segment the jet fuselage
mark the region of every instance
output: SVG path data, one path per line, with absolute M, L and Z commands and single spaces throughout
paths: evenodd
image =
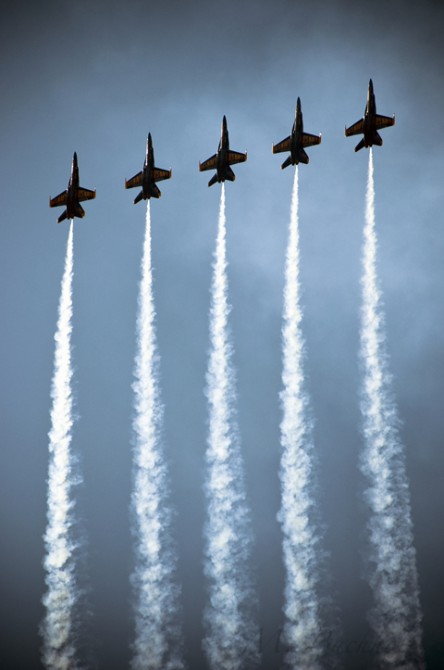
M 82 218 L 86 215 L 79 202 L 95 198 L 97 192 L 83 188 L 79 184 L 79 171 L 76 151 L 74 152 L 72 162 L 71 173 L 68 184 L 67 189 L 63 192 L 54 198 L 50 198 L 50 207 L 65 206 L 66 209 L 58 219 L 58 224 L 66 219 L 74 219 L 74 217 Z
M 305 150 L 305 148 L 321 143 L 321 135 L 315 135 L 304 132 L 303 123 L 303 117 L 300 98 L 298 96 L 296 106 L 295 117 L 290 136 L 286 138 L 272 147 L 273 153 L 290 152 L 290 156 L 282 163 L 282 170 L 291 165 L 297 165 L 300 163 L 308 164 L 309 157 Z
M 67 189 L 66 208 L 66 217 L 64 218 L 72 219 L 76 216 L 79 216 L 76 213 L 77 207 L 79 203 L 77 199 L 77 190 L 79 186 L 79 170 L 78 166 L 77 155 L 75 151 L 74 153 L 72 163 L 71 174 L 69 180 Z
M 209 187 L 217 182 L 220 183 L 226 180 L 235 181 L 235 175 L 230 166 L 247 160 L 247 154 L 234 151 L 229 149 L 229 137 L 226 118 L 224 115 L 222 125 L 221 136 L 216 154 L 199 164 L 199 171 L 216 170 L 215 174 L 208 183 Z
M 155 161 L 151 135 L 149 132 L 147 141 L 145 162 L 142 171 L 143 175 L 142 180 L 142 187 L 143 199 L 147 199 L 151 197 L 157 197 L 154 176 Z
M 301 102 L 299 96 L 297 100 L 295 118 L 292 129 L 291 138 L 291 157 L 293 166 L 294 165 L 300 162 L 306 163 L 305 158 L 303 148 L 303 115 L 301 109 Z
M 227 168 L 229 168 L 229 134 L 227 126 L 227 121 L 224 114 L 222 125 L 221 138 L 219 142 L 217 153 L 217 181 L 220 183 L 224 181 L 228 178 L 227 176 L 228 172 Z
M 363 134 L 363 139 L 355 146 L 355 151 L 358 151 L 364 147 L 367 148 L 375 145 L 380 146 L 384 143 L 378 132 L 381 129 L 395 124 L 395 117 L 389 117 L 377 114 L 376 107 L 375 97 L 372 79 L 369 82 L 367 100 L 363 118 L 345 130 L 345 135 L 348 136 Z
M 155 165 L 154 151 L 153 147 L 151 134 L 149 132 L 147 140 L 145 161 L 142 169 L 139 173 L 129 180 L 125 180 L 125 188 L 141 187 L 141 190 L 134 200 L 134 205 L 143 199 L 158 198 L 162 195 L 155 182 L 171 178 L 172 171 L 158 168 Z

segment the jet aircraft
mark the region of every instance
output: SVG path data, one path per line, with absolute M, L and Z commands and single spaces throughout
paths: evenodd
M 199 170 L 203 171 L 215 169 L 216 173 L 208 183 L 208 187 L 218 182 L 224 182 L 225 180 L 234 181 L 236 176 L 230 166 L 247 160 L 247 153 L 241 153 L 230 150 L 229 145 L 229 136 L 226 117 L 223 117 L 221 136 L 217 152 L 207 160 L 199 164 Z
M 291 135 L 272 147 L 273 154 L 289 151 L 291 155 L 281 164 L 282 170 L 290 165 L 296 165 L 300 162 L 308 165 L 309 158 L 304 149 L 311 146 L 321 143 L 321 135 L 316 135 L 304 133 L 303 128 L 303 117 L 301 109 L 301 102 L 298 96 L 296 107 L 295 118 L 292 129 Z
M 395 116 L 389 117 L 380 115 L 376 113 L 376 105 L 372 79 L 369 82 L 367 101 L 363 118 L 348 128 L 345 128 L 345 136 L 350 136 L 360 134 L 364 135 L 363 139 L 356 145 L 355 150 L 356 152 L 364 147 L 368 148 L 374 145 L 382 146 L 383 141 L 377 130 L 394 125 L 395 121 Z
M 172 170 L 166 170 L 155 167 L 155 161 L 151 135 L 149 132 L 146 147 L 146 156 L 143 169 L 129 180 L 125 180 L 125 188 L 142 187 L 142 189 L 134 200 L 134 205 L 143 199 L 158 198 L 162 195 L 155 182 L 170 179 L 172 175 Z
M 65 211 L 58 217 L 58 224 L 67 219 L 74 219 L 74 217 L 84 218 L 85 212 L 80 204 L 81 201 L 92 199 L 96 198 L 96 191 L 83 188 L 79 186 L 79 172 L 76 152 L 73 153 L 71 175 L 68 184 L 68 188 L 63 192 L 54 198 L 50 198 L 50 207 L 66 206 Z

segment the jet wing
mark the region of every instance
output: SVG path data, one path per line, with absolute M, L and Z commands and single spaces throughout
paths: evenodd
M 272 150 L 274 154 L 282 152 L 291 151 L 291 138 L 290 136 L 273 146 Z
M 129 180 L 125 180 L 125 188 L 139 187 L 142 186 L 143 176 L 143 175 L 142 171 L 141 171 Z
M 159 181 L 164 180 L 171 178 L 172 172 L 172 170 L 166 170 L 154 167 L 152 175 L 155 182 Z
M 76 195 L 77 199 L 79 202 L 87 200 L 94 199 L 96 196 L 96 191 L 91 190 L 80 187 L 76 189 Z
M 244 162 L 247 160 L 247 153 L 242 153 L 229 150 L 228 153 L 228 164 L 231 165 L 239 163 Z
M 50 207 L 54 207 L 66 205 L 67 201 L 67 190 L 66 190 L 54 198 L 50 198 Z
M 316 145 L 321 143 L 321 136 L 316 135 L 307 133 L 303 133 L 302 138 L 302 146 L 306 148 L 311 146 Z
M 199 169 L 200 171 L 204 171 L 213 169 L 217 169 L 217 154 L 216 154 L 211 157 L 205 161 L 201 163 L 199 163 Z
M 379 129 L 394 125 L 395 121 L 395 117 L 389 117 L 377 114 L 375 117 L 375 124 L 377 129 Z
M 345 136 L 350 136 L 364 133 L 364 119 L 361 119 L 348 128 L 345 129 Z

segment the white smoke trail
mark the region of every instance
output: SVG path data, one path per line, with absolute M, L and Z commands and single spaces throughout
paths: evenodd
M 75 611 L 79 595 L 76 581 L 75 542 L 72 536 L 74 517 L 73 487 L 79 480 L 73 474 L 73 459 L 71 451 L 71 434 L 73 423 L 73 404 L 71 383 L 73 374 L 71 362 L 73 247 L 73 224 L 71 220 L 67 245 L 64 272 L 62 282 L 55 342 L 54 370 L 51 393 L 52 400 L 51 427 L 49 434 L 49 460 L 47 506 L 47 526 L 44 538 L 46 550 L 44 561 L 47 591 L 43 599 L 46 611 L 41 631 L 43 636 L 43 664 L 49 670 L 73 670 L 79 667 L 75 635 Z
M 379 658 L 378 669 L 416 669 L 424 667 L 421 637 L 421 613 L 410 507 L 408 482 L 405 467 L 404 449 L 399 438 L 397 408 L 390 389 L 391 377 L 388 368 L 383 308 L 376 270 L 377 238 L 375 228 L 373 157 L 370 149 L 364 236 L 362 285 L 363 297 L 361 335 L 361 358 L 363 369 L 362 408 L 365 446 L 361 460 L 361 468 L 369 484 L 365 496 L 369 509 L 369 579 L 375 603 L 369 618 L 376 637 Z
M 298 168 L 296 167 L 294 180 L 285 273 L 283 328 L 283 389 L 281 393 L 283 416 L 281 424 L 281 437 L 282 453 L 280 473 L 282 502 L 279 517 L 283 534 L 283 554 L 286 573 L 283 634 L 286 645 L 285 664 L 291 669 L 314 670 L 320 668 L 323 651 L 321 635 L 320 608 L 318 593 L 319 579 L 319 533 L 316 527 L 314 502 L 312 421 L 310 415 L 308 397 L 304 387 L 304 342 L 301 325 L 302 321 L 302 312 L 300 304 L 298 205 Z
M 135 670 L 180 670 L 185 667 L 181 657 L 181 637 L 178 624 L 179 610 L 179 590 L 175 582 L 176 557 L 172 545 L 170 535 L 171 512 L 168 506 L 167 474 L 161 442 L 163 411 L 159 389 L 159 359 L 157 351 L 155 327 L 155 314 L 152 285 L 150 204 L 148 199 L 146 215 L 146 226 L 139 291 L 137 330 L 137 346 L 133 388 L 135 395 L 135 414 L 133 426 L 135 440 L 134 461 L 134 482 L 132 496 L 134 523 L 136 561 L 132 581 L 135 592 L 135 637 L 131 667 Z
M 253 621 L 255 602 L 247 566 L 250 555 L 251 543 L 249 516 L 246 503 L 240 443 L 235 414 L 235 379 L 231 362 L 232 348 L 229 340 L 228 323 L 229 306 L 227 297 L 225 191 L 222 185 L 216 249 L 214 258 L 210 318 L 210 351 L 207 376 L 207 394 L 209 406 L 209 430 L 206 458 L 207 464 L 206 491 L 208 506 L 208 516 L 206 526 L 206 542 L 205 573 L 209 582 L 209 602 L 206 608 L 205 619 L 207 630 L 203 645 L 211 670 L 236 670 L 253 667 L 258 661 L 259 632 Z

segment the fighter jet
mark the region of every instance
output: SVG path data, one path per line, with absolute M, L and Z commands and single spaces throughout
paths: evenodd
M 376 114 L 376 106 L 372 78 L 369 82 L 367 101 L 363 118 L 348 128 L 345 128 L 345 135 L 350 136 L 360 134 L 364 135 L 363 139 L 355 146 L 355 153 L 364 147 L 370 147 L 374 144 L 380 146 L 384 143 L 377 130 L 394 125 L 395 121 L 395 116 L 389 117 Z
M 146 157 L 142 171 L 138 173 L 130 179 L 125 181 L 125 188 L 142 187 L 142 189 L 134 200 L 134 205 L 143 199 L 158 198 L 162 195 L 155 182 L 170 179 L 172 175 L 172 170 L 166 170 L 155 167 L 155 161 L 151 135 L 149 132 L 146 147 Z
M 85 212 L 80 204 L 81 201 L 92 199 L 96 198 L 96 191 L 83 188 L 79 186 L 79 172 L 76 152 L 73 153 L 71 175 L 68 184 L 68 188 L 63 192 L 54 198 L 50 198 L 50 207 L 66 206 L 65 211 L 58 217 L 58 224 L 67 219 L 74 219 L 74 217 L 84 218 Z
M 199 170 L 202 171 L 216 169 L 216 173 L 208 183 L 208 187 L 218 182 L 223 182 L 226 180 L 235 181 L 235 174 L 229 166 L 238 163 L 247 161 L 247 153 L 241 153 L 230 150 L 229 145 L 229 136 L 226 117 L 224 115 L 223 119 L 221 137 L 218 148 L 217 153 L 202 163 L 199 162 Z
M 301 109 L 301 102 L 298 96 L 296 107 L 295 119 L 290 136 L 280 142 L 272 147 L 273 154 L 277 153 L 289 151 L 291 155 L 281 164 L 282 170 L 290 165 L 296 165 L 300 162 L 308 165 L 309 158 L 304 149 L 317 144 L 321 143 L 321 135 L 316 135 L 304 133 L 303 128 L 303 117 Z

